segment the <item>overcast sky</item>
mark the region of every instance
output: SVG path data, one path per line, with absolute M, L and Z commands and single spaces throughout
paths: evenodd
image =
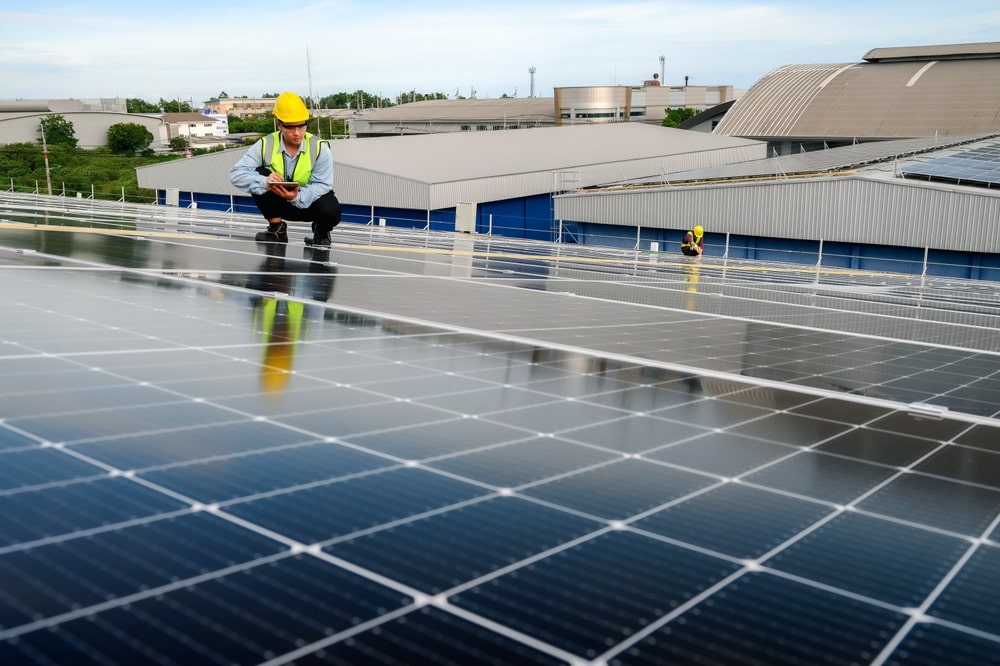
M 774 68 L 787 64 L 858 62 L 871 48 L 1000 41 L 1000 2 L 993 0 L 962 1 L 844 0 L 837 2 L 790 1 L 664 0 L 618 2 L 583 0 L 485 2 L 352 0 L 262 2 L 258 0 L 173 0 L 164 4 L 115 0 L 37 0 L 5 4 L 0 11 L 0 99 L 120 97 L 193 101 L 195 107 L 224 91 L 231 96 L 255 96 L 287 90 L 317 97 L 360 89 L 392 99 L 411 90 L 482 97 L 529 96 L 531 89 L 530 67 L 535 67 L 535 96 L 551 97 L 555 86 L 638 85 L 660 69 L 660 55 L 665 57 L 665 84 L 722 85 L 745 89 Z

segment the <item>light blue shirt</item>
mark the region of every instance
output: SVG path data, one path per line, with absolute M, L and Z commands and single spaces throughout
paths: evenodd
M 299 208 L 305 209 L 312 205 L 317 199 L 332 190 L 333 172 L 333 163 L 329 145 L 321 145 L 317 156 L 313 156 L 312 172 L 306 185 L 298 188 L 298 194 L 289 202 Z M 262 166 L 269 166 L 262 157 L 262 140 L 258 140 L 246 152 L 243 156 L 230 170 L 230 181 L 234 187 L 252 194 L 263 194 L 269 190 L 265 185 L 266 177 L 258 173 L 257 169 Z M 281 149 L 286 168 L 294 165 L 294 159 L 287 151 L 282 140 Z

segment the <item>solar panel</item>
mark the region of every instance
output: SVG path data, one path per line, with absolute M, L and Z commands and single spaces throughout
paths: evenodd
M 992 185 L 1000 184 L 1000 142 L 991 142 L 984 145 L 950 155 L 903 167 L 900 172 L 906 177 L 923 177 L 934 180 L 942 180 L 960 183 L 965 182 Z
M 331 251 L 303 250 L 299 228 L 286 248 L 254 244 L 250 218 L 86 202 L 76 211 L 61 198 L 5 196 L 0 201 L 0 305 L 0 664 L 330 664 L 999 663 L 1000 645 L 1000 356 L 995 283 L 927 280 L 703 258 L 694 290 L 687 260 L 648 253 L 340 225 Z M 61 226 L 44 224 L 58 207 Z

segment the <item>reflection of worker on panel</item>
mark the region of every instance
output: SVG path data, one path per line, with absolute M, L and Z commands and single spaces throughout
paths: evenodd
M 326 302 L 332 293 L 335 271 L 323 258 L 315 256 L 308 264 L 308 272 L 304 275 L 286 271 L 285 253 L 287 245 L 279 243 L 261 244 L 267 254 L 258 273 L 250 276 L 246 286 L 262 293 L 251 298 L 254 316 L 254 329 L 265 342 L 261 373 L 261 388 L 268 395 L 277 395 L 285 389 L 292 375 L 294 356 L 299 343 L 307 334 L 310 305 L 305 299 Z M 321 251 L 323 255 L 329 256 L 329 251 Z
M 685 263 L 684 268 L 686 274 L 685 279 L 687 283 L 686 291 L 689 293 L 686 300 L 685 308 L 689 310 L 696 310 L 696 298 L 701 266 L 697 263 Z

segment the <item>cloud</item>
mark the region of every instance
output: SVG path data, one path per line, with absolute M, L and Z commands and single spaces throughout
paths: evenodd
M 914 3 L 890 0 L 875 4 L 849 0 L 829 6 L 787 1 L 743 2 L 732 0 L 633 2 L 622 4 L 581 0 L 575 2 L 510 0 L 502 5 L 446 1 L 428 2 L 338 0 L 292 5 L 246 0 L 238 5 L 180 0 L 164 6 L 94 0 L 84 5 L 38 0 L 31 11 L 0 11 L 0 97 L 121 97 L 207 99 L 224 90 L 231 95 L 256 95 L 288 89 L 307 94 L 311 79 L 314 96 L 361 89 L 391 98 L 410 90 L 468 94 L 474 86 L 481 96 L 528 95 L 531 65 L 536 66 L 536 93 L 547 97 L 555 86 L 637 84 L 659 68 L 659 55 L 666 56 L 666 83 L 680 83 L 687 74 L 695 84 L 747 87 L 773 68 L 790 63 L 857 61 L 873 47 L 991 40 L 1000 27 L 1000 11 L 991 2 Z

